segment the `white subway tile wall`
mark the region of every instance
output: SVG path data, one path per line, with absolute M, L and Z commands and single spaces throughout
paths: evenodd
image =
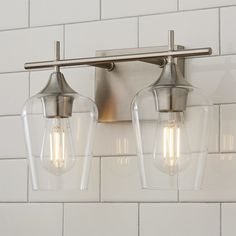
M 118 1 L 112 0 L 1 0 L 0 5 L 0 235 L 9 236 L 17 235 L 22 236 L 73 236 L 77 235 L 120 236 L 172 235 L 179 236 L 191 235 L 214 236 L 235 236 L 236 196 L 236 63 L 236 34 L 233 27 L 236 17 L 236 0 L 122 0 Z M 60 192 L 54 191 L 33 191 L 27 164 L 25 144 L 20 112 L 26 99 L 41 90 L 46 83 L 51 70 L 26 72 L 23 66 L 26 61 L 49 60 L 53 58 L 53 41 L 61 40 L 61 57 L 66 58 L 94 56 L 97 50 L 163 45 L 167 43 L 167 32 L 173 28 L 176 32 L 176 43 L 187 48 L 208 46 L 213 48 L 213 56 L 186 59 L 185 76 L 189 81 L 209 94 L 214 105 L 208 156 L 205 176 L 202 189 L 198 191 L 175 191 L 145 190 L 141 189 L 137 163 L 135 142 L 131 122 L 112 124 L 98 124 L 94 153 L 94 158 L 89 186 L 89 190 L 85 192 L 79 191 Z M 95 69 L 88 67 L 63 69 L 65 76 L 73 88 L 81 94 L 94 99 L 95 80 Z

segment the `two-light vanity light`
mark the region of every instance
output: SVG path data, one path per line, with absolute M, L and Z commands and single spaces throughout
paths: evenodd
M 92 152 L 95 127 L 98 119 L 102 122 L 125 121 L 129 120 L 130 94 L 136 93 L 131 104 L 131 113 L 136 139 L 138 160 L 141 177 L 142 187 L 152 189 L 197 189 L 201 185 L 206 160 L 211 104 L 207 98 L 197 89 L 184 79 L 180 69 L 183 71 L 184 57 L 192 56 L 207 55 L 211 54 L 211 48 L 192 49 L 184 50 L 182 46 L 174 46 L 174 33 L 170 30 L 168 48 L 164 47 L 155 48 L 144 48 L 125 50 L 101 51 L 97 57 L 61 60 L 59 54 L 60 48 L 57 42 L 56 47 L 56 57 L 54 61 L 34 62 L 25 64 L 25 69 L 34 69 L 54 67 L 55 71 L 51 75 L 45 88 L 26 102 L 22 114 L 25 130 L 33 188 L 46 190 L 57 189 L 87 189 L 89 173 L 92 162 Z M 60 67 L 86 65 L 97 67 L 96 102 L 99 109 L 99 118 L 96 104 L 91 100 L 78 94 L 69 86 L 60 70 Z M 162 69 L 159 79 L 155 80 L 157 64 Z M 155 72 L 151 80 L 145 78 L 150 76 L 148 71 Z M 151 85 L 144 83 L 152 80 Z M 131 76 L 132 71 L 138 76 Z M 142 86 L 147 88 L 139 90 Z

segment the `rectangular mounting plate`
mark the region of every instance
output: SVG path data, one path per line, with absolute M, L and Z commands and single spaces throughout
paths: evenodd
M 110 122 L 130 121 L 131 117 L 130 106 L 133 98 L 138 91 L 148 86 L 157 80 L 160 74 L 162 69 L 157 65 L 147 63 L 139 61 L 131 61 L 127 62 L 123 62 L 115 63 L 115 68 L 110 72 L 104 69 L 96 68 L 95 91 L 95 101 L 97 105 L 99 113 L 99 122 L 105 123 Z M 167 51 L 169 47 L 165 46 L 158 47 L 149 47 L 141 48 L 123 49 L 113 50 L 97 51 L 95 56 L 105 56 L 118 55 L 142 53 L 155 52 Z M 176 62 L 181 72 L 184 74 L 184 58 L 175 58 Z M 184 49 L 184 47 L 177 45 L 174 50 L 180 49 Z

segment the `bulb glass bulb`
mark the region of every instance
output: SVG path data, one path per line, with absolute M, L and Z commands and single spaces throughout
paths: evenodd
M 173 176 L 190 164 L 191 160 L 191 156 L 190 147 L 188 141 L 187 133 L 185 128 L 184 121 L 183 112 L 169 112 L 167 113 L 159 113 L 160 117 L 157 123 L 156 133 L 155 138 L 153 156 L 153 160 L 156 167 L 163 172 Z
M 68 118 L 51 118 L 47 120 L 46 127 L 44 133 L 40 159 L 43 166 L 46 170 L 56 175 L 60 175 L 63 174 L 69 170 L 74 166 L 75 162 L 74 147 L 73 147 L 71 131 L 70 128 Z

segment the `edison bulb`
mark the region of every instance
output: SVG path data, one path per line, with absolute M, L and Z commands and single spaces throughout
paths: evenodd
M 191 160 L 191 154 L 190 147 L 188 142 L 188 138 L 184 122 L 184 116 L 182 112 L 164 112 L 159 114 L 159 118 L 157 124 L 155 138 L 153 156 L 153 160 L 156 167 L 163 172 L 169 175 L 174 175 L 186 168 L 190 164 Z
M 72 137 L 68 119 L 66 118 L 48 118 L 47 120 L 46 127 L 44 133 L 40 159 L 42 164 L 45 169 L 53 174 L 58 175 L 62 175 L 73 167 L 76 161 L 74 153 L 74 149 L 72 141 Z

